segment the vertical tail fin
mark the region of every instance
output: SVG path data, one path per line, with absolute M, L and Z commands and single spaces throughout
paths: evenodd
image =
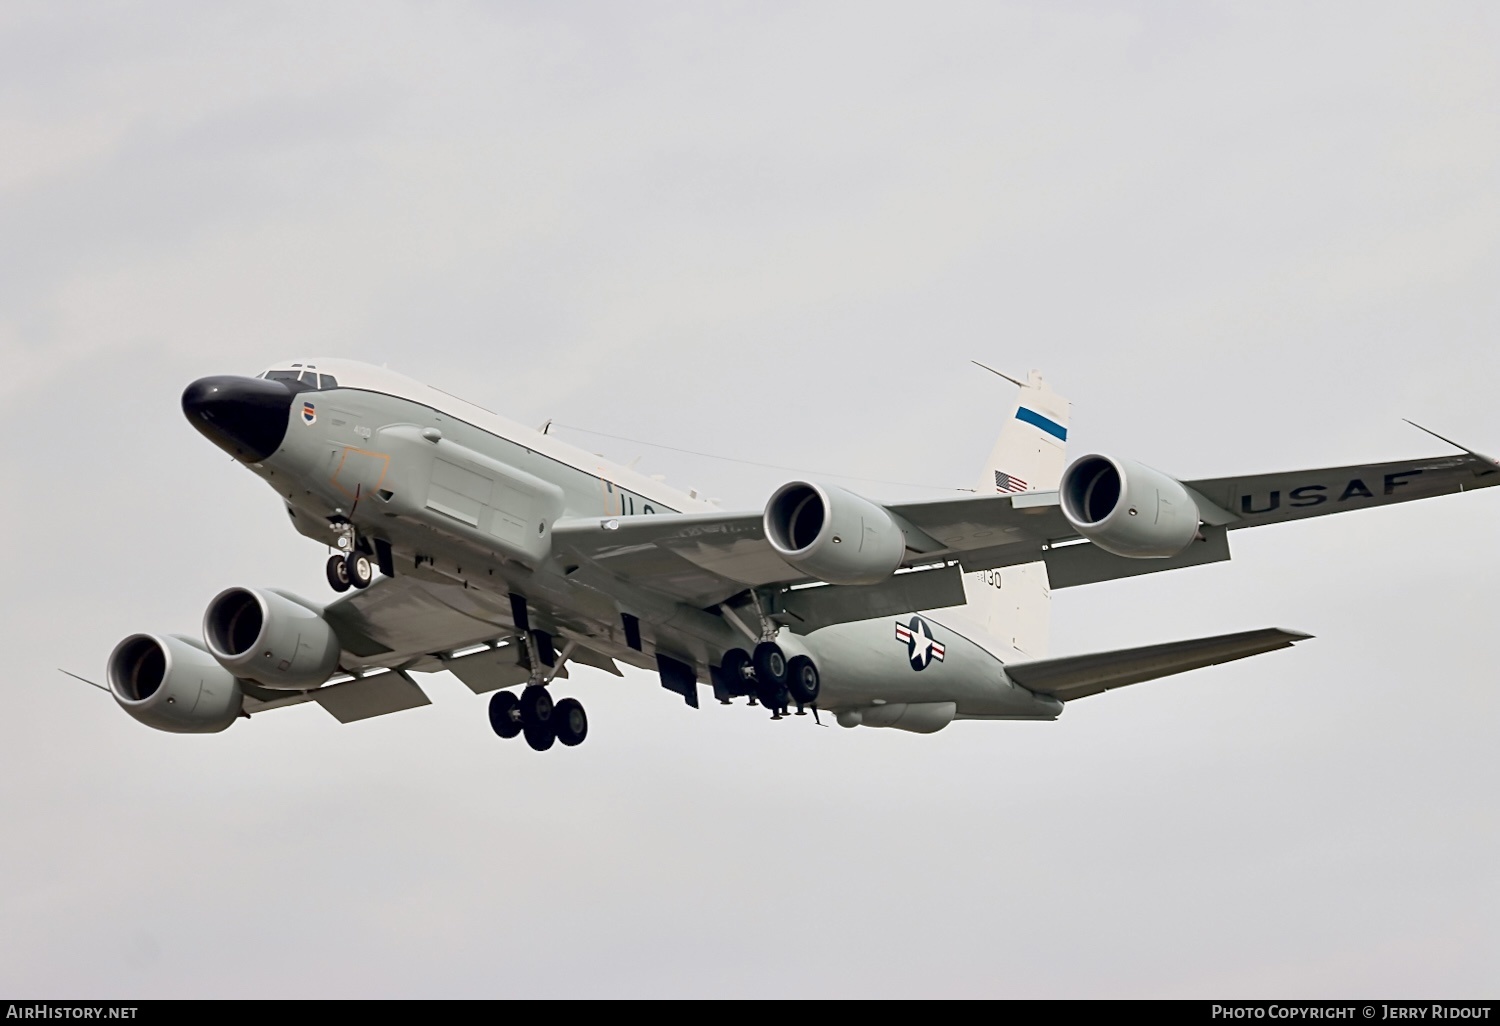
M 1070 403 L 1050 388 L 1039 373 L 1032 370 L 1024 384 L 1008 378 L 1021 387 L 1013 415 L 1004 424 L 976 488 L 979 494 L 1007 493 L 1057 489 L 1066 463 L 1066 443 Z M 1050 620 L 1050 590 L 1045 563 L 1041 562 L 966 574 L 964 580 L 969 615 L 985 629 L 992 639 L 1012 646 L 1034 659 L 1047 655 Z

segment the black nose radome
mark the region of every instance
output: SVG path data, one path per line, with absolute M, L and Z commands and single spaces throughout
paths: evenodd
M 254 463 L 264 461 L 280 447 L 288 427 L 294 393 L 279 381 L 235 376 L 214 376 L 196 380 L 186 388 L 182 397 L 182 407 L 185 415 L 193 426 L 215 444 L 243 462 Z

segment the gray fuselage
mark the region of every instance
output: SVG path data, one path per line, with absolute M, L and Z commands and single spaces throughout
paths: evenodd
M 250 468 L 280 494 L 299 532 L 324 544 L 335 544 L 346 520 L 385 551 L 386 569 L 443 586 L 462 585 L 463 604 L 474 625 L 471 637 L 442 639 L 447 651 L 515 631 L 510 595 L 524 596 L 532 609 L 533 625 L 629 664 L 653 669 L 657 653 L 692 665 L 703 683 L 728 649 L 748 647 L 742 619 L 693 606 L 591 565 L 578 565 L 553 550 L 550 531 L 559 520 L 711 511 L 714 506 L 429 388 L 413 397 L 372 388 L 338 387 L 296 395 L 284 439 L 274 453 Z M 936 717 L 1052 719 L 1062 704 L 1010 683 L 995 644 L 982 644 L 959 609 L 838 624 L 802 635 L 783 627 L 777 639 L 789 655 L 806 654 L 816 661 L 823 681 L 819 707 L 841 713 L 841 721 L 924 730 L 923 709 Z M 639 621 L 639 649 L 622 624 L 622 613 Z M 430 643 L 414 625 L 411 656 Z M 363 669 L 359 654 L 348 654 L 346 670 Z M 384 652 L 367 657 L 371 667 L 392 657 Z

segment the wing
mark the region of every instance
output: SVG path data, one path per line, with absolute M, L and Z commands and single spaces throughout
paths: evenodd
M 909 529 L 904 569 L 957 561 L 965 572 L 1044 561 L 1055 589 L 1230 559 L 1226 531 L 1461 492 L 1500 484 L 1500 464 L 1471 452 L 1458 456 L 1182 482 L 1193 493 L 1205 525 L 1200 542 L 1170 559 L 1132 559 L 1111 555 L 1080 538 L 1061 513 L 1057 491 L 1036 491 L 1012 495 L 975 495 L 886 505 Z M 761 511 L 579 519 L 558 522 L 552 535 L 559 553 L 703 609 L 727 600 L 749 587 L 805 585 L 810 580 L 779 557 L 764 537 Z
M 705 608 L 726 600 L 750 587 L 805 584 L 811 580 L 781 559 L 764 536 L 761 510 L 748 512 L 595 518 L 558 522 L 552 533 L 557 550 L 690 604 Z M 1044 546 L 1051 540 L 1075 536 L 1058 509 L 1056 492 L 1036 492 L 1017 495 L 974 496 L 885 506 L 912 527 L 902 567 L 926 566 L 972 553 L 974 566 L 965 558 L 965 569 L 980 569 L 1039 560 Z
M 1204 520 L 1237 529 L 1451 494 L 1500 484 L 1500 465 L 1475 453 L 1457 456 L 1183 482 L 1207 503 Z
M 608 572 L 700 607 L 709 607 L 750 587 L 806 580 L 779 557 L 764 538 L 761 511 L 718 514 L 665 514 L 583 519 L 557 522 L 553 529 L 554 550 L 594 564 Z
M 1303 633 L 1278 629 L 1252 631 L 1136 648 L 1006 665 L 1005 672 L 1016 683 L 1036 693 L 1052 696 L 1064 702 L 1101 693 L 1108 690 L 1285 648 L 1312 637 Z
M 245 711 L 251 714 L 314 700 L 344 723 L 430 704 L 412 673 L 449 670 L 478 695 L 523 683 L 531 676 L 525 647 L 514 642 L 518 634 L 508 602 L 501 596 L 408 574 L 393 578 L 379 578 L 367 589 L 351 592 L 327 606 L 322 613 L 335 631 L 342 649 L 339 665 L 348 677 L 306 692 L 273 691 L 244 681 Z M 582 629 L 539 609 L 532 611 L 531 625 L 564 640 L 571 660 L 621 674 L 612 658 L 581 643 L 587 636 Z M 568 676 L 565 665 L 557 676 Z

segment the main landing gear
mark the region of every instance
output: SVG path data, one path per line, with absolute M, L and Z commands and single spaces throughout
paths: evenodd
M 789 705 L 794 702 L 797 707 L 797 715 L 805 715 L 808 707 L 812 708 L 816 717 L 816 703 L 820 690 L 820 679 L 816 664 L 807 656 L 796 656 L 788 660 L 780 647 L 774 641 L 761 641 L 750 654 L 741 649 L 732 649 L 723 656 L 719 671 L 721 687 L 719 697 L 722 704 L 730 704 L 732 698 L 748 696 L 751 705 L 760 704 L 771 711 L 773 720 L 782 719 L 789 711 Z
M 588 735 L 588 720 L 582 704 L 571 697 L 554 702 L 545 685 L 528 685 L 518 696 L 508 691 L 499 691 L 492 697 L 489 708 L 490 723 L 497 736 L 508 739 L 522 734 L 532 749 L 545 752 L 557 741 L 568 747 L 579 745 Z
M 345 554 L 333 554 L 327 562 L 326 571 L 329 584 L 336 592 L 344 592 L 351 588 L 360 589 L 367 588 L 374 578 L 374 568 L 369 556 L 356 550 Z
M 513 618 L 519 631 L 525 654 L 525 665 L 531 666 L 531 680 L 518 696 L 508 691 L 499 691 L 492 697 L 489 707 L 490 724 L 497 735 L 508 740 L 522 734 L 530 748 L 539 751 L 549 750 L 556 741 L 569 748 L 581 744 L 588 734 L 588 720 L 582 704 L 571 697 L 554 702 L 547 687 L 561 672 L 575 644 L 570 639 L 559 653 L 554 649 L 552 636 L 544 632 L 531 630 L 528 608 L 524 597 L 512 594 L 511 598 Z

